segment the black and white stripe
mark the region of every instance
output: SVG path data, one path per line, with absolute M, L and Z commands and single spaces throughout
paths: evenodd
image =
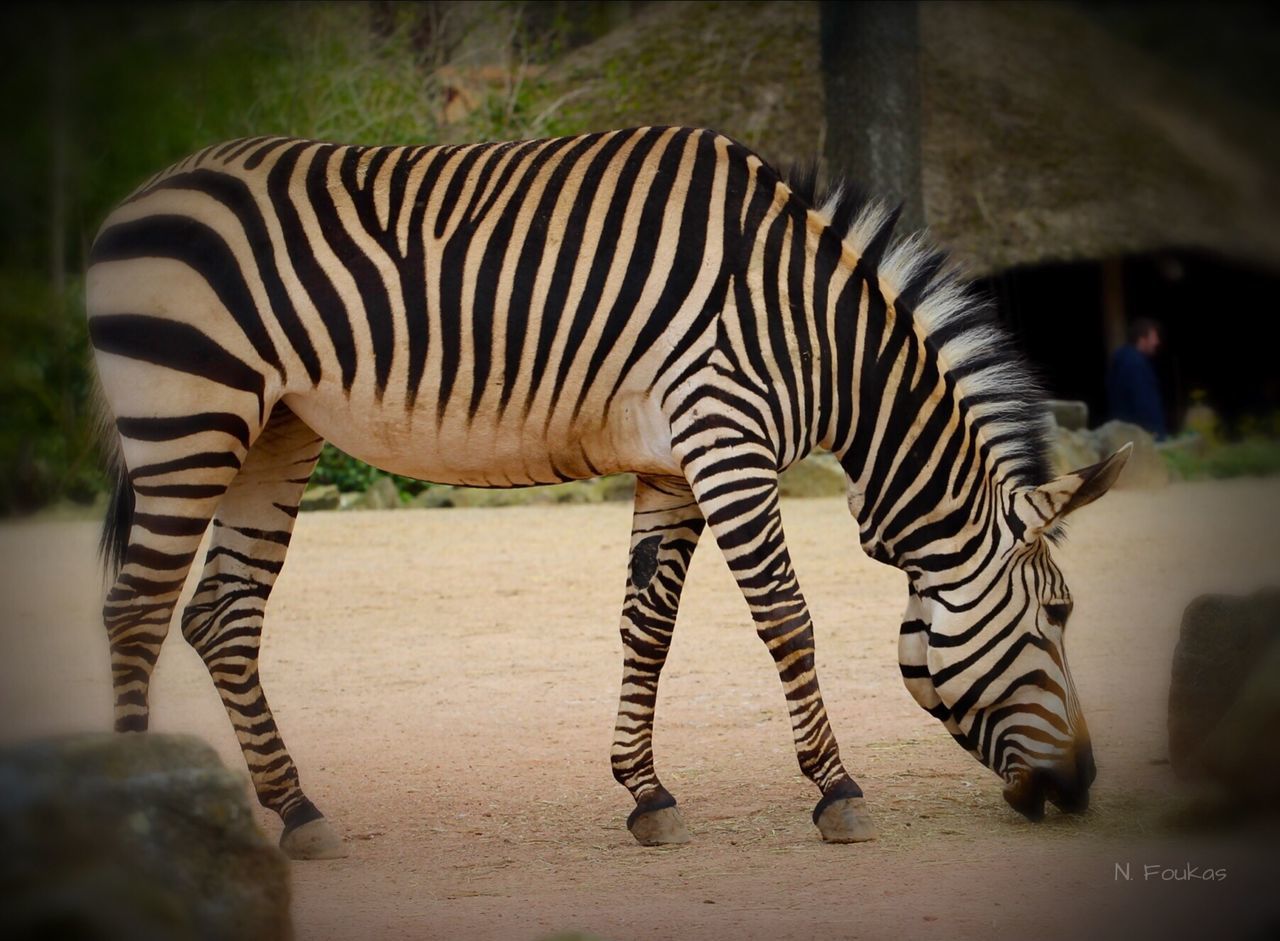
M 89 330 L 117 436 L 121 480 L 103 540 L 120 573 L 106 603 L 120 729 L 146 729 L 148 677 L 203 533 L 213 521 L 212 540 L 196 595 L 182 616 L 183 633 L 204 657 L 240 737 L 260 799 L 286 820 L 286 847 L 297 856 L 336 851 L 336 842 L 301 789 L 256 677 L 263 609 L 287 548 L 302 491 L 325 439 L 382 468 L 438 482 L 515 487 L 633 470 L 639 477 L 622 632 L 625 670 L 613 756 L 614 774 L 638 800 L 632 830 L 656 843 L 684 837 L 670 796 L 655 774 L 651 742 L 654 704 L 688 563 L 705 526 L 726 556 L 783 682 L 801 767 L 824 795 L 814 816 L 830 840 L 869 836 L 860 790 L 842 766 L 818 688 L 810 618 L 782 535 L 777 474 L 816 448 L 834 451 L 845 468 L 864 547 L 909 573 L 913 590 L 902 642 L 902 671 L 912 693 L 1018 793 L 1071 799 L 1087 738 L 1062 653 L 1060 622 L 1070 600 L 1044 540 L 1064 513 L 1105 491 L 1124 458 L 1046 483 L 1038 393 L 990 318 L 938 257 L 911 240 L 891 245 L 893 214 L 839 194 L 818 206 L 809 180 L 790 184 L 743 146 L 705 129 L 642 128 L 559 139 L 440 147 L 359 147 L 265 137 L 208 148 L 150 180 L 111 214 L 95 241 L 88 278 Z

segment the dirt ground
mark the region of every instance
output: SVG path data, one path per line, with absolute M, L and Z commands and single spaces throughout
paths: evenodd
M 863 558 L 841 499 L 797 500 L 785 505 L 790 544 L 817 626 L 820 677 L 846 764 L 865 790 L 881 834 L 871 845 L 824 846 L 808 818 L 817 794 L 798 772 L 778 679 L 715 545 L 708 538 L 695 560 L 660 698 L 656 745 L 659 772 L 678 800 L 695 842 L 675 848 L 642 849 L 624 829 L 631 799 L 611 778 L 608 757 L 621 667 L 617 623 L 629 526 L 627 505 L 305 514 L 269 611 L 262 671 L 267 691 L 308 793 L 350 843 L 349 859 L 293 864 L 294 916 L 299 939 L 535 938 L 572 929 L 608 939 L 984 938 L 991 936 L 1257 936 L 1280 924 L 1280 905 L 1273 890 L 1275 830 L 1170 830 L 1165 821 L 1177 798 L 1166 758 L 1165 717 L 1170 663 L 1183 607 L 1196 594 L 1280 584 L 1280 479 L 1173 485 L 1158 492 L 1117 492 L 1073 519 L 1068 542 L 1057 554 L 1076 598 L 1067 649 L 1093 735 L 1100 772 L 1088 815 L 1027 824 L 1003 804 L 998 780 L 961 751 L 903 690 L 896 665 L 896 631 L 906 596 L 903 575 Z M 110 691 L 91 522 L 28 522 L 0 526 L 0 738 L 10 741 L 38 734 L 110 727 Z M 153 729 L 203 735 L 237 770 L 244 767 L 228 723 L 201 663 L 173 631 L 153 686 Z M 1225 868 L 1225 882 L 1178 877 Z M 262 812 L 262 826 L 275 837 L 280 824 Z

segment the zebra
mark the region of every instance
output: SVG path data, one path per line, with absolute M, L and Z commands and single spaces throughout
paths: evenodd
M 440 483 L 515 488 L 629 471 L 637 475 L 621 631 L 624 673 L 611 755 L 613 775 L 636 800 L 627 827 L 642 845 L 685 843 L 690 834 L 655 769 L 652 738 L 656 697 L 686 574 L 704 527 L 722 550 L 782 682 L 800 769 L 821 794 L 811 817 L 826 842 L 872 840 L 876 831 L 861 788 L 843 766 L 818 685 L 812 622 L 783 536 L 778 474 L 817 449 L 839 459 L 863 551 L 906 572 L 910 591 L 899 640 L 900 672 L 912 697 L 1003 780 L 1007 802 L 1034 821 L 1050 800 L 1069 813 L 1084 810 L 1095 771 L 1089 735 L 1063 650 L 1072 597 L 1050 551 L 1068 514 L 1106 493 L 1128 458 L 1127 446 L 1094 466 L 1051 479 L 1042 392 L 990 310 L 943 254 L 917 236 L 894 238 L 896 213 L 842 185 L 819 196 L 813 172 L 784 176 L 746 147 L 715 131 L 683 127 L 645 127 L 550 139 L 440 146 L 353 146 L 276 136 L 238 140 L 206 148 L 146 181 L 109 215 L 93 241 L 87 274 L 87 314 L 117 481 L 101 538 L 110 585 L 104 606 L 118 731 L 148 728 L 148 681 L 205 531 L 210 541 L 193 595 L 180 616 L 181 633 L 206 663 L 242 747 L 258 800 L 282 819 L 281 847 L 294 859 L 343 856 L 338 833 L 304 793 L 258 680 L 263 612 L 287 551 L 302 495 L 325 440 L 384 470 Z

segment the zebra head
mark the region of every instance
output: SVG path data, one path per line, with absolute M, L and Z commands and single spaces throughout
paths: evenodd
M 1073 607 L 1069 589 L 1050 551 L 1063 517 L 1103 495 L 1118 477 L 1132 447 L 1127 445 L 1106 460 L 1035 487 L 1005 488 L 994 484 L 981 538 L 974 538 L 961 554 L 967 561 L 935 570 L 908 564 L 910 596 L 899 642 L 900 664 L 905 684 L 920 705 L 945 724 L 959 743 L 1004 779 L 1006 802 L 1033 821 L 1043 818 L 1046 798 L 1068 813 L 1087 809 L 1089 788 L 1096 774 L 1089 733 L 1067 663 L 1063 636 Z

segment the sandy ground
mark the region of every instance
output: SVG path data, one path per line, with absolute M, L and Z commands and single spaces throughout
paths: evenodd
M 998 780 L 959 749 L 902 689 L 895 660 L 896 630 L 905 600 L 904 576 L 863 558 L 842 500 L 793 501 L 785 509 L 792 551 L 817 624 L 820 679 L 847 766 L 864 787 L 882 834 L 872 845 L 824 846 L 808 818 L 817 794 L 797 771 L 780 686 L 715 545 L 708 539 L 696 557 L 661 695 L 656 743 L 659 773 L 678 799 L 695 841 L 679 848 L 644 849 L 624 829 L 631 799 L 611 778 L 608 757 L 621 663 L 617 624 L 631 511 L 625 505 L 304 514 L 269 613 L 262 671 L 267 691 L 309 794 L 351 844 L 348 860 L 293 864 L 293 910 L 299 939 L 532 938 L 574 929 L 611 939 L 984 938 L 1001 931 L 1016 936 L 1263 936 L 1264 925 L 1280 926 L 1280 904 L 1273 890 L 1275 831 L 1169 831 L 1164 821 L 1174 793 L 1164 733 L 1169 669 L 1182 609 L 1195 594 L 1280 584 L 1280 480 L 1175 485 L 1159 492 L 1120 492 L 1078 515 L 1058 556 L 1077 599 L 1067 649 L 1093 734 L 1100 773 L 1089 815 L 1028 824 L 1003 805 Z M 0 739 L 109 726 L 109 680 L 91 523 L 44 522 L 0 526 Z M 153 686 L 153 729 L 203 735 L 237 769 L 244 768 L 230 728 L 199 660 L 173 632 Z M 1225 882 L 1173 879 L 1189 870 L 1226 869 Z M 275 836 L 279 822 L 263 813 L 262 826 Z

